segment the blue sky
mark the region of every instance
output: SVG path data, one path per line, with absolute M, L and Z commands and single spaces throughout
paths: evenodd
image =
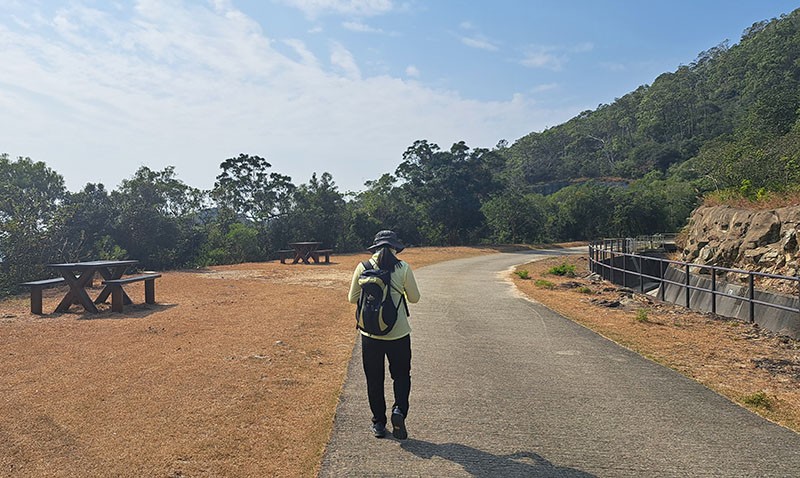
M 266 157 L 275 171 L 291 176 L 295 185 L 307 182 L 313 172 L 329 171 L 342 191 L 363 189 L 363 183 L 395 169 L 408 145 L 424 138 L 445 148 L 462 139 L 471 147 L 494 147 L 501 138 L 512 142 L 528 133 L 562 123 L 583 110 L 595 108 L 694 60 L 697 54 L 726 40 L 737 43 L 745 27 L 797 9 L 797 2 L 774 0 L 571 1 L 501 0 L 218 0 L 66 1 L 0 0 L 0 152 L 42 161 L 65 177 L 69 190 L 78 190 L 88 182 L 102 182 L 111 190 L 143 165 L 157 170 L 173 164 L 180 180 L 205 190 L 212 186 L 222 160 L 243 153 Z

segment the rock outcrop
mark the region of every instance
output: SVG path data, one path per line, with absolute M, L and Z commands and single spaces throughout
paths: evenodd
M 785 276 L 798 276 L 798 234 L 800 234 L 800 205 L 768 210 L 751 210 L 726 206 L 701 207 L 695 210 L 677 245 L 682 254 L 681 260 L 698 264 L 711 265 L 727 268 L 761 272 Z M 784 281 L 764 280 L 759 282 L 763 287 L 791 292 L 791 289 L 797 290 L 797 284 Z M 743 279 L 729 275 L 725 279 L 731 282 Z

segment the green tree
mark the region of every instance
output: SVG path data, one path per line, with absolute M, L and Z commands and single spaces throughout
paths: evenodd
M 454 144 L 449 151 L 441 151 L 438 145 L 419 139 L 403 153 L 403 161 L 394 173 L 405 182 L 401 187 L 409 203 L 414 206 L 413 213 L 419 214 L 420 228 L 426 241 L 433 244 L 447 244 L 451 245 L 475 242 L 485 225 L 480 203 L 488 198 L 502 186 L 495 177 L 502 164 L 502 156 L 496 152 L 485 149 L 470 149 L 463 141 Z
M 314 172 L 308 183 L 297 187 L 292 194 L 292 207 L 285 215 L 270 222 L 270 229 L 268 233 L 271 243 L 278 247 L 292 241 L 320 241 L 327 247 L 339 248 L 339 242 L 345 233 L 345 203 L 343 194 L 339 192 L 330 173 L 324 172 L 319 178 Z
M 285 212 L 289 208 L 291 196 L 295 188 L 290 177 L 274 172 L 268 172 L 272 165 L 261 157 L 241 154 L 237 157 L 225 159 L 220 165 L 222 172 L 218 175 L 211 195 L 220 208 L 226 208 L 232 211 L 237 216 L 263 225 L 269 220 Z
M 20 282 L 43 278 L 48 273 L 43 266 L 60 258 L 54 253 L 50 239 L 50 233 L 59 208 L 67 194 L 62 177 L 42 162 L 35 162 L 29 158 L 18 157 L 16 161 L 10 159 L 7 154 L 0 154 L 0 296 L 16 290 Z
M 200 191 L 188 186 L 177 178 L 173 167 L 169 166 L 161 171 L 154 171 L 142 165 L 132 178 L 124 180 L 117 191 L 112 192 L 112 198 L 119 210 L 118 221 L 115 228 L 115 241 L 129 253 L 131 258 L 138 259 L 145 268 L 163 269 L 189 263 L 193 261 L 202 239 L 202 233 L 198 229 L 197 214 L 204 203 L 204 194 Z
M 388 173 L 375 180 L 365 182 L 366 189 L 356 195 L 348 204 L 347 210 L 349 229 L 347 233 L 348 249 L 361 250 L 369 246 L 378 231 L 387 229 L 395 231 L 407 244 L 418 244 L 422 242 L 419 227 L 418 217 L 414 210 L 415 206 L 408 201 L 408 196 L 401 188 L 397 187 L 398 179 Z
M 94 184 L 88 183 L 81 192 L 68 194 L 60 207 L 52 229 L 50 233 L 55 248 L 55 252 L 62 260 L 75 261 L 98 259 L 102 258 L 111 259 L 124 252 L 112 240 L 117 214 L 117 209 L 110 196 L 103 184 Z
M 261 243 L 261 235 L 255 227 L 240 222 L 236 222 L 226 226 L 219 223 L 209 225 L 208 233 L 202 246 L 202 250 L 195 262 L 196 266 L 203 266 L 223 264 L 232 264 L 264 260 L 264 249 Z
M 518 192 L 507 190 L 483 203 L 481 209 L 492 232 L 492 240 L 501 243 L 514 243 L 541 242 L 545 240 L 547 217 L 547 202 L 543 195 L 535 194 L 522 194 Z
M 613 209 L 609 187 L 596 182 L 592 181 L 583 184 L 570 186 L 562 189 L 548 197 L 552 212 L 548 213 L 550 235 L 556 240 L 566 241 L 579 240 L 589 240 L 606 236 L 615 236 L 612 225 Z

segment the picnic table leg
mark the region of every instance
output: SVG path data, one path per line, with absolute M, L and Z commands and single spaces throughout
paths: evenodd
M 69 270 L 61 274 L 69 286 L 69 291 L 56 308 L 56 312 L 67 312 L 73 302 L 77 303 L 83 306 L 86 311 L 95 313 L 99 312 L 85 290 L 86 285 L 95 272 L 92 270 L 86 270 L 76 279 Z
M 123 274 L 127 267 L 128 266 L 118 266 L 110 270 L 107 268 L 101 268 L 97 270 L 100 273 L 104 280 L 115 280 L 120 278 Z M 96 304 L 104 303 L 112 292 L 112 288 L 110 285 L 106 285 L 94 302 Z M 132 303 L 132 301 L 125 291 L 122 289 L 122 297 L 123 303 L 127 305 Z
M 311 264 L 311 260 L 314 260 L 316 263 L 316 257 L 314 253 L 314 249 L 311 247 L 309 247 L 305 249 L 303 259 L 305 264 Z
M 42 288 L 34 286 L 31 289 L 31 313 L 39 315 L 42 315 Z
M 145 281 L 145 302 L 148 304 L 155 304 L 155 279 L 149 279 Z
M 112 295 L 112 312 L 123 312 L 123 296 L 124 292 L 122 286 L 118 284 L 112 285 L 111 297 Z
M 303 250 L 298 250 L 295 255 L 294 259 L 293 264 L 296 264 L 302 261 L 303 263 L 308 264 L 309 264 L 308 256 L 309 254 L 307 251 Z

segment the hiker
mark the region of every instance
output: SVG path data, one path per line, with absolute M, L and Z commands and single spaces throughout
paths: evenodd
M 411 355 L 410 329 L 407 302 L 417 303 L 421 296 L 410 265 L 395 256 L 405 248 L 394 231 L 384 230 L 377 233 L 369 250 L 373 255 L 369 260 L 359 263 L 355 268 L 348 296 L 349 302 L 357 305 L 357 326 L 361 335 L 363 365 L 366 378 L 369 404 L 372 414 L 372 432 L 377 439 L 386 436 L 386 403 L 384 395 L 385 361 L 388 357 L 390 373 L 393 381 L 394 399 L 391 415 L 394 438 L 407 439 L 405 423 L 409 407 Z M 378 308 L 377 317 L 371 317 L 367 284 L 385 285 L 384 298 Z M 386 284 L 375 278 L 387 278 Z

